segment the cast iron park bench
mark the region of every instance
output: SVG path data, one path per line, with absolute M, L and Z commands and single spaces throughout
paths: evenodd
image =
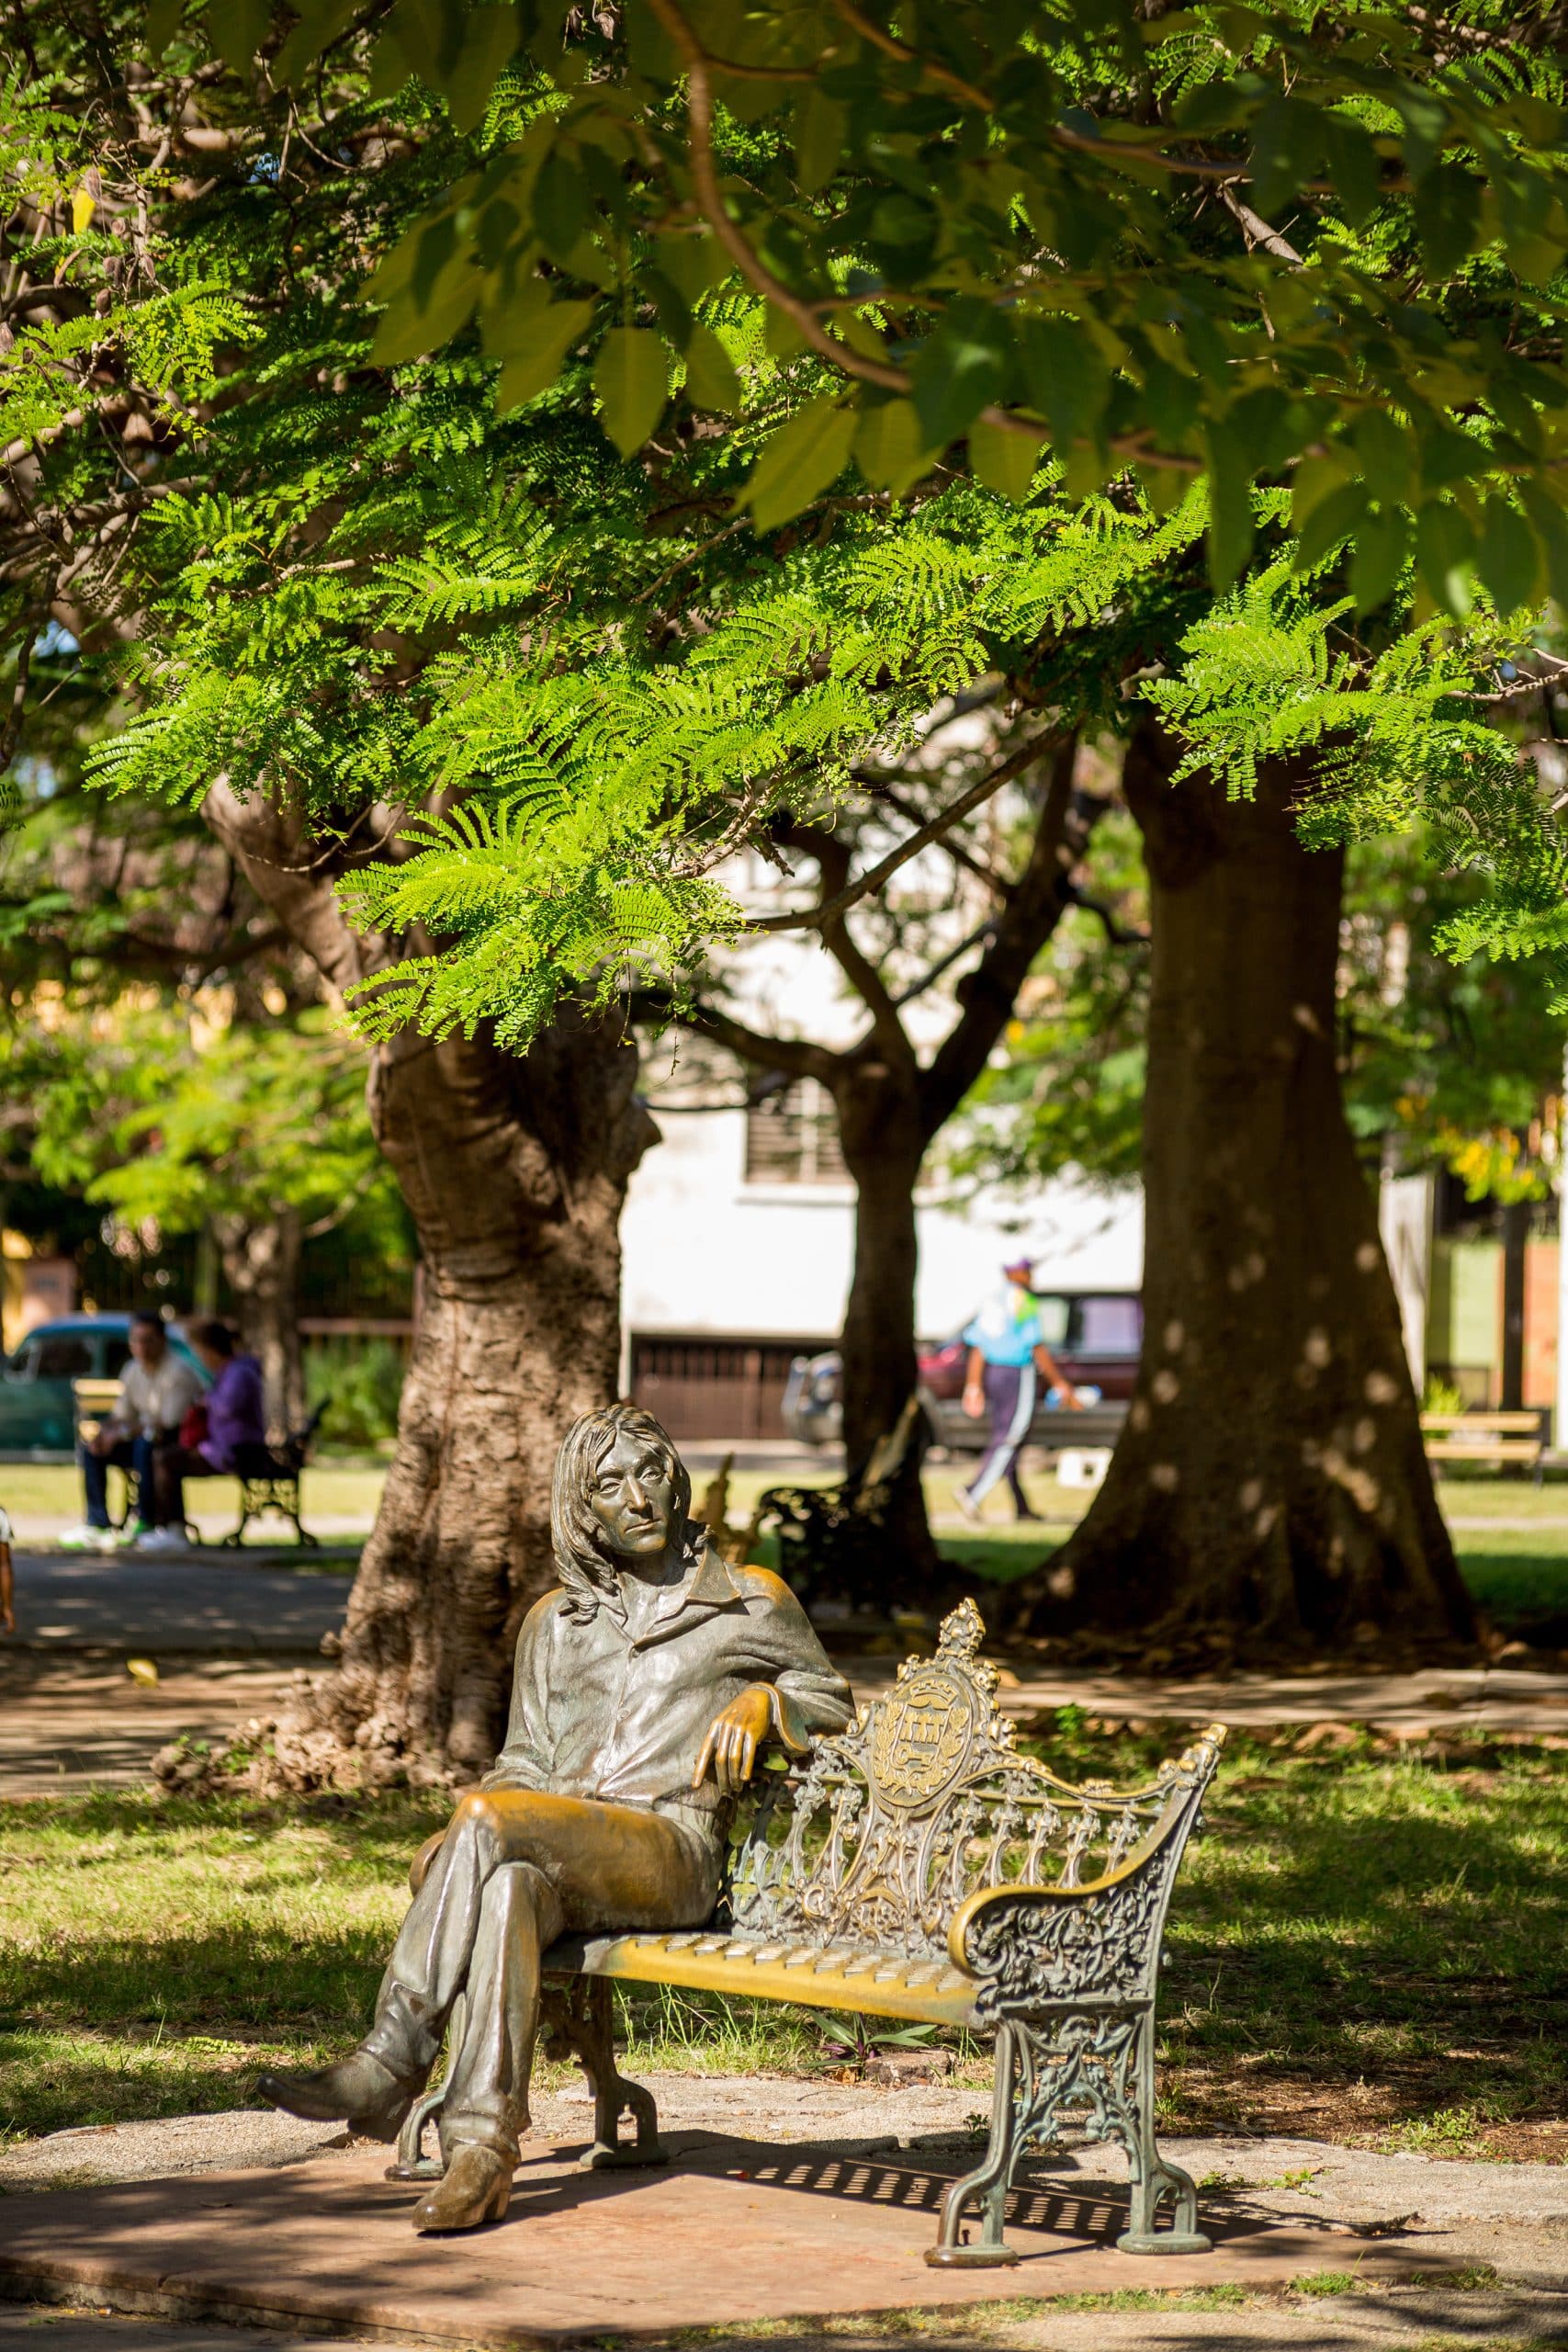
M 617 2072 L 612 2031 L 612 1983 L 660 1984 L 954 2026 L 995 2035 L 997 2071 L 988 2146 L 981 2162 L 946 2191 L 931 2264 L 991 2266 L 1017 2261 L 1002 2234 L 1007 2192 L 1026 2145 L 1050 2146 L 1069 2117 L 1122 2147 L 1130 2167 L 1131 2222 L 1118 2245 L 1140 2255 L 1205 2251 L 1191 2178 L 1159 2153 L 1155 2137 L 1155 2012 L 1163 1927 L 1178 1869 L 1225 1736 L 1214 1724 L 1144 1787 L 1119 1791 L 1099 1780 L 1072 1785 L 1016 1748 L 1013 1728 L 996 1710 L 997 1670 L 977 1656 L 984 1624 L 968 1599 L 943 1622 L 935 1657 L 906 1659 L 892 1688 L 843 1733 L 818 1740 L 803 1768 L 768 1775 L 751 1814 L 738 1826 L 726 1893 L 707 1929 L 562 1939 L 546 1955 L 545 2022 L 578 2055 L 595 2101 L 595 2142 L 581 2161 L 590 2168 L 663 2163 L 653 2098 Z M 429 2178 L 440 2166 L 420 2154 L 424 2127 L 443 2100 L 437 2086 L 411 2111 L 390 2177 Z M 978 2242 L 964 2244 L 961 2228 L 972 2204 L 982 2219 Z M 636 2140 L 620 2142 L 621 2115 L 634 2118 Z

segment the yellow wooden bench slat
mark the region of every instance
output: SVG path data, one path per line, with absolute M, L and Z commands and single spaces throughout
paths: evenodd
M 742 1953 L 731 1939 L 725 1950 L 705 1951 L 692 1946 L 671 1950 L 669 1937 L 626 1935 L 554 1948 L 544 1959 L 547 1973 L 567 1969 L 624 1982 L 656 1984 L 961 2027 L 974 2027 L 977 1980 L 948 1965 L 933 1974 L 934 1962 L 895 1952 L 846 1953 L 838 1965 L 823 1966 L 824 1954 L 814 1952 L 792 1968 L 781 1958 L 761 1959 L 754 1955 L 779 1950 L 761 1939 Z

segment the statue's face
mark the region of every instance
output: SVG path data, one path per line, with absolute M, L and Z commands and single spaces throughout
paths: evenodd
M 675 1492 L 673 1466 L 662 1452 L 623 1430 L 600 1464 L 589 1492 L 588 1508 L 612 1552 L 643 1558 L 663 1553 L 671 1540 Z

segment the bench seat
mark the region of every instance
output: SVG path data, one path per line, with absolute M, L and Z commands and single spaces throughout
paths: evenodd
M 981 1986 L 976 1977 L 942 1958 L 853 1946 L 800 1943 L 710 1929 L 665 1934 L 644 1933 L 587 1939 L 563 1939 L 545 1956 L 547 1973 L 578 1973 L 631 1983 L 657 1984 L 962 2027 L 978 2026 L 974 2006 Z

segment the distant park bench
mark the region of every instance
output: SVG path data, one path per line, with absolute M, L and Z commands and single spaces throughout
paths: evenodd
M 209 1475 L 235 1476 L 242 1491 L 239 1524 L 220 1540 L 224 1549 L 241 1546 L 250 1521 L 272 1509 L 292 1525 L 300 1546 L 319 1549 L 319 1539 L 303 1527 L 300 1516 L 300 1476 L 310 1456 L 318 1430 L 331 1402 L 327 1398 L 316 1407 L 306 1423 L 276 1448 L 264 1445 L 242 1447 L 235 1470 Z M 118 1400 L 119 1380 L 79 1378 L 73 1383 L 78 1441 L 91 1440 Z M 124 1500 L 116 1525 L 124 1525 L 131 1507 L 131 1482 L 128 1476 Z M 193 1541 L 201 1542 L 199 1531 L 186 1523 Z
M 771 1771 L 732 1848 L 728 1883 L 708 1928 L 563 1938 L 546 1953 L 545 2021 L 580 2059 L 595 2102 L 595 2142 L 581 2160 L 588 2168 L 662 2163 L 653 2097 L 617 2073 L 613 2039 L 612 1984 L 661 1984 L 995 2033 L 998 2065 L 988 2146 L 981 2162 L 947 2189 L 931 2263 L 993 2267 L 1018 2259 L 1002 2234 L 1008 2189 L 1026 2146 L 1051 2147 L 1070 2116 L 1125 2151 L 1131 2181 L 1131 2225 L 1118 2242 L 1123 2251 L 1154 2255 L 1205 2251 L 1191 2177 L 1159 2153 L 1155 2134 L 1155 2012 L 1165 1918 L 1184 1848 L 1216 1767 L 1225 1731 L 1215 1724 L 1139 1789 L 1067 1782 L 1016 1748 L 1011 1725 L 996 1712 L 997 1671 L 977 1656 L 984 1625 L 968 1599 L 944 1621 L 935 1657 L 907 1659 L 893 1687 L 842 1733 L 818 1739 L 802 1768 Z M 429 2178 L 441 2167 L 421 2154 L 423 2132 L 445 2098 L 439 2086 L 414 2104 L 403 2131 L 392 2178 Z M 969 2207 L 980 2208 L 978 2242 L 962 2242 Z M 423 1849 L 412 1873 L 416 1889 L 441 1837 Z M 637 2140 L 620 2142 L 620 2117 L 631 2114 Z
M 1541 1483 L 1546 1440 L 1546 1417 L 1540 1410 L 1472 1411 L 1459 1413 L 1422 1413 L 1421 1428 L 1429 1463 L 1439 1469 L 1444 1463 L 1464 1461 L 1521 1465 L 1532 1470 L 1537 1484 Z

